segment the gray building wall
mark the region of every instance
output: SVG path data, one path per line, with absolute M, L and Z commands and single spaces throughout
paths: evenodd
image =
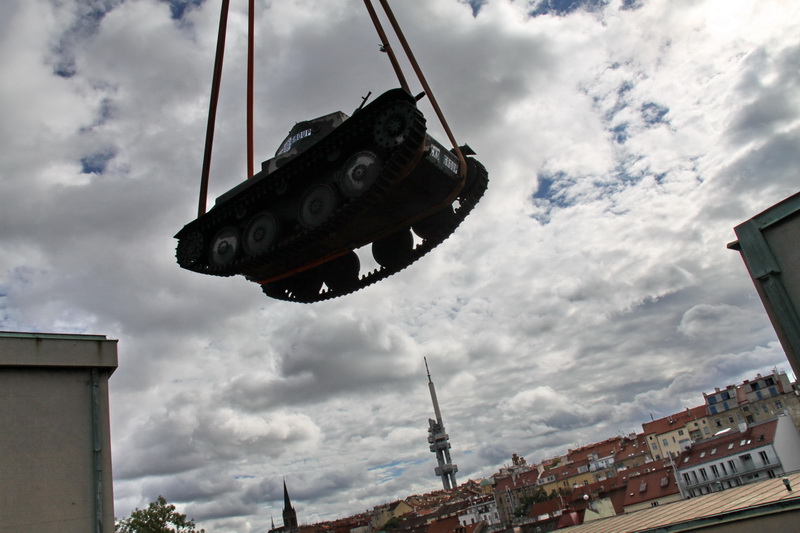
M 94 335 L 67 335 L 0 332 L 0 532 L 29 533 L 111 533 L 114 529 L 114 520 L 108 396 L 108 378 L 117 366 L 117 341 Z

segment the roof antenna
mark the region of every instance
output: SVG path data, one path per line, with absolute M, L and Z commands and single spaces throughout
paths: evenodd
M 371 91 L 369 91 L 366 96 L 362 97 L 362 101 L 359 107 L 355 110 L 354 114 L 361 110 L 364 106 L 369 98 L 371 94 Z

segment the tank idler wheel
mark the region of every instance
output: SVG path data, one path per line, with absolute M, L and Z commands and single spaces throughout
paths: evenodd
M 393 148 L 403 143 L 410 134 L 414 123 L 415 115 L 415 108 L 411 105 L 407 103 L 397 103 L 388 107 L 377 116 L 373 128 L 373 138 L 378 145 L 384 148 Z
M 372 253 L 375 260 L 382 266 L 388 268 L 394 268 L 401 267 L 409 261 L 412 255 L 414 246 L 413 237 L 410 229 L 403 229 L 374 242 L 372 246 Z
M 349 198 L 354 198 L 364 193 L 375 181 L 380 175 L 382 166 L 379 158 L 374 152 L 368 151 L 362 151 L 351 156 L 343 166 L 340 172 L 339 179 L 339 183 L 345 196 Z
M 198 231 L 193 231 L 179 241 L 177 249 L 177 259 L 180 266 L 185 268 L 195 265 L 202 257 L 205 244 L 205 240 L 202 234 Z
M 284 287 L 292 294 L 300 300 L 308 299 L 318 295 L 322 287 L 323 281 L 322 272 L 320 267 L 316 267 L 296 274 L 284 282 Z
M 244 249 L 247 254 L 251 256 L 258 256 L 267 252 L 277 239 L 279 229 L 279 225 L 276 217 L 268 211 L 263 211 L 252 218 L 245 229 L 244 236 Z
M 344 255 L 330 261 L 321 266 L 323 273 L 323 279 L 325 283 L 331 290 L 340 291 L 351 289 L 357 285 L 359 279 L 360 263 L 358 256 L 354 251 L 352 251 Z
M 425 240 L 442 240 L 451 233 L 451 228 L 455 220 L 456 216 L 452 205 L 447 205 L 442 209 L 415 223 L 412 226 L 413 231 L 421 238 Z
M 211 242 L 210 252 L 209 257 L 211 265 L 217 267 L 223 267 L 227 266 L 233 262 L 239 254 L 241 246 L 240 230 L 234 226 L 228 226 L 217 232 Z
M 300 203 L 298 217 L 300 223 L 308 229 L 312 229 L 321 225 L 333 215 L 340 205 L 340 199 L 335 189 L 330 184 L 318 184 L 308 189 L 303 196 Z

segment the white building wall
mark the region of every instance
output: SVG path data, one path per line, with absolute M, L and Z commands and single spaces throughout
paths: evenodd
M 774 449 L 779 457 L 785 471 L 790 472 L 800 470 L 800 436 L 790 417 L 785 415 L 777 417 L 778 423 L 774 443 Z

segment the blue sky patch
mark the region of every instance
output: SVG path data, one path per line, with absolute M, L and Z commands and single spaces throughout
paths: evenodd
M 69 78 L 75 75 L 77 71 L 73 50 L 76 43 L 96 33 L 104 16 L 121 3 L 121 0 L 107 0 L 84 4 L 78 3 L 78 11 L 76 19 L 66 29 L 57 40 L 51 51 L 56 55 L 53 64 L 53 73 L 60 77 Z
M 614 141 L 619 144 L 623 144 L 627 141 L 629 137 L 627 131 L 628 123 L 624 122 L 616 126 L 611 130 L 613 137 Z
M 585 9 L 588 11 L 595 11 L 603 8 L 608 4 L 608 0 L 543 0 L 539 2 L 530 2 L 532 6 L 536 6 L 529 12 L 532 17 L 543 15 L 551 15 L 564 16 L 580 9 Z
M 472 8 L 474 18 L 477 17 L 482 7 L 486 4 L 488 0 L 459 0 L 460 2 L 471 6 Z
M 668 122 L 663 118 L 669 113 L 669 108 L 652 102 L 649 102 L 642 105 L 641 111 L 641 115 L 644 121 L 650 125 Z
M 551 207 L 566 208 L 571 204 L 567 199 L 564 190 L 573 183 L 563 171 L 550 174 L 544 173 L 538 175 L 538 181 L 539 185 L 537 190 L 533 195 L 534 203 L 540 203 L 545 200 Z
M 172 20 L 181 20 L 187 11 L 195 7 L 201 6 L 204 2 L 204 0 L 160 0 L 164 3 L 169 4 Z
M 82 168 L 81 172 L 84 174 L 102 174 L 105 170 L 109 161 L 116 155 L 116 150 L 112 149 L 109 149 L 84 156 L 80 161 Z

